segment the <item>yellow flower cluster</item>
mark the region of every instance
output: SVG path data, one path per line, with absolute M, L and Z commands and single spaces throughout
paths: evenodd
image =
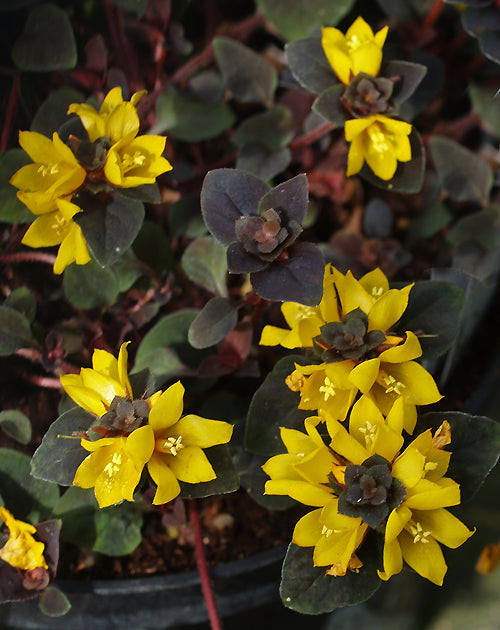
M 9 536 L 7 541 L 4 546 L 0 549 L 0 559 L 18 569 L 29 571 L 38 568 L 49 569 L 44 557 L 45 544 L 36 540 L 33 536 L 36 532 L 36 528 L 31 524 L 15 519 L 13 515 L 4 507 L 0 507 L 0 517 L 7 527 L 9 531 Z
M 88 134 L 90 143 L 99 142 L 106 152 L 102 165 L 91 167 L 80 162 L 74 152 L 54 133 L 51 140 L 38 132 L 20 131 L 19 143 L 33 161 L 16 172 L 9 182 L 18 189 L 18 197 L 37 217 L 25 234 L 22 242 L 33 248 L 60 245 L 54 267 L 54 273 L 59 274 L 73 262 L 82 265 L 90 261 L 90 255 L 82 231 L 73 218 L 82 209 L 72 202 L 72 197 L 82 188 L 87 180 L 93 183 L 101 181 L 109 186 L 127 188 L 153 183 L 157 176 L 173 168 L 161 154 L 165 147 L 166 138 L 162 136 L 146 135 L 138 136 L 139 122 L 136 106 L 144 92 L 135 93 L 129 101 L 123 101 L 121 88 L 117 87 L 108 93 L 99 111 L 87 104 L 71 104 L 68 111 L 79 116 Z
M 225 422 L 206 419 L 193 414 L 182 416 L 184 389 L 181 383 L 177 382 L 164 391 L 158 391 L 145 400 L 147 416 L 142 418 L 141 426 L 130 431 L 122 430 L 113 435 L 93 441 L 81 438 L 81 446 L 90 453 L 77 469 L 73 484 L 83 488 L 93 488 L 100 507 L 110 506 L 123 500 L 133 501 L 133 495 L 146 465 L 150 475 L 157 487 L 153 501 L 155 505 L 169 502 L 181 492 L 179 481 L 193 484 L 214 480 L 216 474 L 203 449 L 228 442 L 232 434 L 233 426 Z M 61 377 L 62 386 L 68 395 L 82 408 L 100 418 L 109 412 L 114 400 L 132 402 L 133 396 L 127 372 L 128 355 L 125 342 L 121 347 L 118 358 L 103 350 L 94 350 L 91 368 L 82 368 L 79 375 L 70 374 Z
M 409 137 L 412 128 L 410 124 L 381 114 L 375 114 L 366 117 L 349 120 L 345 123 L 345 139 L 351 143 L 348 156 L 347 176 L 354 175 L 360 171 L 365 161 L 374 173 L 385 182 L 393 178 L 398 162 L 406 162 L 411 160 L 411 149 Z M 379 73 L 383 54 L 382 50 L 386 39 L 388 28 L 386 27 L 374 34 L 371 27 L 359 16 L 344 34 L 340 30 L 332 27 L 322 28 L 322 47 L 332 68 L 342 83 L 347 86 L 361 72 L 374 77 Z
M 441 396 L 432 376 L 414 360 L 423 354 L 418 339 L 410 330 L 402 337 L 391 333 L 391 329 L 405 311 L 412 286 L 390 290 L 387 278 L 379 268 L 356 280 L 351 272 L 344 274 L 327 264 L 324 279 L 324 293 L 321 303 L 313 308 L 284 302 L 282 311 L 290 330 L 267 325 L 263 330 L 261 344 L 320 349 L 326 360 L 319 364 L 300 365 L 286 378 L 289 388 L 300 393 L 299 409 L 316 410 L 317 415 L 304 420 L 306 433 L 282 427 L 280 436 L 288 452 L 270 458 L 263 468 L 270 477 L 265 490 L 267 494 L 287 495 L 315 509 L 296 524 L 293 540 L 299 546 L 314 547 L 313 561 L 316 566 L 328 566 L 327 574 L 339 576 L 363 566 L 356 552 L 370 530 L 386 527 L 382 579 L 388 579 L 403 568 L 403 559 L 420 574 L 438 585 L 442 583 L 447 568 L 438 542 L 454 548 L 462 544 L 472 533 L 444 508 L 461 503 L 458 483 L 446 477 L 450 454 L 442 448 L 450 443 L 450 428 L 446 421 L 433 437 L 430 430 L 421 434 L 403 451 L 403 431 L 413 433 L 417 420 L 416 406 L 436 402 Z M 332 324 L 336 337 L 326 335 Z M 360 321 L 366 322 L 366 329 L 358 326 Z

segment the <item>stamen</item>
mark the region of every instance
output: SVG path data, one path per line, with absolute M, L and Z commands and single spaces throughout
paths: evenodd
M 136 151 L 133 155 L 126 153 L 123 154 L 122 159 L 122 164 L 124 169 L 128 170 L 135 167 L 144 165 L 146 160 L 146 156 L 142 153 L 140 151 Z
M 371 291 L 371 296 L 376 298 L 380 297 L 383 293 L 384 292 L 383 287 L 373 287 Z
M 324 398 L 325 402 L 331 397 L 335 396 L 336 392 L 334 386 L 332 382 L 327 375 L 324 380 L 324 385 L 320 387 L 319 386 L 319 391 L 324 394 Z
M 415 523 L 411 520 L 407 529 L 413 536 L 413 543 L 417 543 L 420 542 L 424 544 L 429 542 L 429 538 L 431 535 L 431 531 L 424 531 L 420 523 L 418 522 Z
M 366 447 L 368 447 L 374 443 L 376 436 L 377 429 L 376 425 L 371 424 L 370 421 L 367 420 L 364 427 L 360 427 L 359 430 L 363 435 L 364 433 Z
M 178 438 L 170 437 L 164 441 L 163 440 L 162 449 L 163 452 L 169 452 L 171 455 L 176 456 L 179 450 L 185 447 L 182 443 L 182 436 L 176 437 Z
M 328 537 L 333 533 L 333 530 L 326 527 L 326 525 L 323 525 L 321 533 L 323 536 Z
M 362 42 L 357 35 L 352 35 L 346 42 L 347 47 L 350 53 L 358 49 L 362 44 Z
M 122 456 L 121 453 L 113 453 L 112 460 L 104 467 L 104 471 L 107 473 L 110 478 L 116 474 L 119 471 L 122 460 Z
M 406 387 L 405 385 L 398 381 L 391 375 L 385 375 L 382 380 L 386 387 L 385 393 L 389 393 L 394 392 L 399 396 L 401 395 L 401 389 Z
M 51 164 L 45 165 L 41 164 L 37 170 L 37 173 L 41 173 L 43 177 L 47 176 L 48 175 L 54 175 L 59 173 L 59 166 L 56 164 Z

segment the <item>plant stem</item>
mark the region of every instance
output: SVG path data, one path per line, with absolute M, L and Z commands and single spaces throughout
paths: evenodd
M 327 122 L 322 125 L 303 135 L 298 137 L 290 143 L 289 148 L 291 150 L 302 148 L 309 145 L 313 143 L 334 129 L 337 126 L 333 123 Z
M 422 24 L 423 27 L 427 27 L 429 28 L 433 26 L 438 19 L 440 15 L 444 8 L 444 0 L 435 0 L 434 4 L 424 20 Z
M 17 73 L 14 77 L 9 97 L 3 130 L 0 139 L 0 154 L 3 154 L 7 148 L 10 136 L 15 109 L 17 104 L 19 80 Z
M 56 259 L 56 256 L 52 254 L 41 252 L 17 252 L 19 253 L 6 254 L 0 257 L 0 263 L 6 264 L 10 263 L 27 262 L 40 262 L 48 264 L 53 265 Z
M 203 542 L 200 518 L 197 499 L 189 500 L 190 519 L 194 534 L 195 552 L 196 561 L 201 583 L 202 590 L 206 605 L 212 630 L 222 630 L 222 625 L 218 610 L 212 583 L 209 571 Z

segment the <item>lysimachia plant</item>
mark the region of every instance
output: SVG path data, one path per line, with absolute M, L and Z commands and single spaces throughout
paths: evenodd
M 480 487 L 500 455 L 500 424 L 459 402 L 459 410 L 445 411 L 462 359 L 487 371 L 476 345 L 477 326 L 494 299 L 500 266 L 500 210 L 498 204 L 498 86 L 497 1 L 381 0 L 377 2 L 258 0 L 254 3 L 127 1 L 73 3 L 70 11 L 50 3 L 5 1 L 0 11 L 19 16 L 20 29 L 12 45 L 13 79 L 0 146 L 0 210 L 3 275 L 0 314 L 0 355 L 5 371 L 5 408 L 0 413 L 0 602 L 37 598 L 44 613 L 61 616 L 71 608 L 55 573 L 67 575 L 67 549 L 118 557 L 138 551 L 153 522 L 181 556 L 192 545 L 213 628 L 220 628 L 206 572 L 200 516 L 208 496 L 245 492 L 282 522 L 280 510 L 295 506 L 296 516 L 284 563 L 280 593 L 285 606 L 309 615 L 365 602 L 387 581 L 395 586 L 407 567 L 435 585 L 446 585 L 452 557 L 471 551 L 484 526 L 472 511 L 455 513 Z M 495 548 L 485 569 L 494 569 Z M 110 34 L 100 34 L 105 20 Z

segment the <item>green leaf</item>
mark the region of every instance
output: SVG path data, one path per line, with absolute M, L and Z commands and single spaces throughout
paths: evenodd
M 376 176 L 366 163 L 359 174 L 370 183 L 382 189 L 394 192 L 400 192 L 412 194 L 418 193 L 421 190 L 425 171 L 425 153 L 421 137 L 414 126 L 409 137 L 410 141 L 412 159 L 408 162 L 398 162 L 398 166 L 392 179 L 387 181 L 383 180 Z
M 126 11 L 133 12 L 141 16 L 144 14 L 146 7 L 148 3 L 148 0 L 112 0 L 113 4 L 117 5 Z
M 142 202 L 125 197 L 120 194 L 114 194 L 109 202 L 105 205 L 93 195 L 82 193 L 76 197 L 75 201 L 84 211 L 75 215 L 75 220 L 81 228 L 88 246 L 96 260 L 102 266 L 112 265 L 131 245 L 136 237 L 142 225 L 144 218 L 144 206 Z
M 310 92 L 320 94 L 327 89 L 338 83 L 338 79 L 333 70 L 324 52 L 320 37 L 312 37 L 293 41 L 285 45 L 285 50 L 290 69 L 294 76 L 300 84 Z
M 72 485 L 63 495 L 54 509 L 54 515 L 63 520 L 61 535 L 64 539 L 80 547 L 84 547 L 111 556 L 120 556 L 127 555 L 136 549 L 142 539 L 141 530 L 143 523 L 142 513 L 136 504 L 127 502 L 101 509 L 96 501 L 93 489 L 83 489 Z
M 37 479 L 30 475 L 30 458 L 22 452 L 0 447 L 0 485 L 2 497 L 9 510 L 15 514 L 17 519 L 26 520 L 34 523 L 40 521 L 49 516 L 53 507 L 59 498 L 59 490 L 56 484 Z
M 188 341 L 188 330 L 199 311 L 195 309 L 184 309 L 167 315 L 157 322 L 153 327 L 144 337 L 137 351 L 133 373 L 137 372 L 148 367 L 154 376 L 158 386 L 170 378 L 179 376 L 192 372 L 191 366 L 197 364 L 204 355 L 192 348 Z
M 20 70 L 35 72 L 47 72 L 59 70 L 68 70 L 74 68 L 77 62 L 77 53 L 76 44 L 71 23 L 66 12 L 51 3 L 44 3 L 32 9 L 24 26 L 24 30 L 14 44 L 12 51 L 12 57 L 15 64 Z
M 449 349 L 455 340 L 460 328 L 460 323 L 465 299 L 463 291 L 452 283 L 432 280 L 417 282 L 410 291 L 408 305 L 397 325 L 397 330 L 403 333 L 407 330 L 413 331 L 418 335 L 422 348 L 424 359 L 433 359 L 441 355 Z
M 237 41 L 226 37 L 216 37 L 213 41 L 214 54 L 226 86 L 232 93 L 237 101 L 262 103 L 268 107 L 272 104 L 275 90 L 278 84 L 278 75 L 276 69 L 260 55 Z
M 22 167 L 32 162 L 29 156 L 21 149 L 11 149 L 0 155 L 0 221 L 7 223 L 25 223 L 33 221 L 35 217 L 21 201 L 17 197 L 17 189 L 9 183 L 10 178 Z
M 181 264 L 188 277 L 197 285 L 219 296 L 227 297 L 227 275 L 226 248 L 210 236 L 203 236 L 191 242 L 185 250 L 182 256 Z
M 345 86 L 337 84 L 325 89 L 314 102 L 312 106 L 312 110 L 324 118 L 324 119 L 337 125 L 343 128 L 345 121 L 351 117 L 341 102 L 341 98 L 345 90 Z
M 26 415 L 19 411 L 14 409 L 4 410 L 0 412 L 0 425 L 6 434 L 21 444 L 28 444 L 31 439 L 32 431 L 30 419 Z
M 40 594 L 38 600 L 40 609 L 42 613 L 50 617 L 59 617 L 65 615 L 71 608 L 71 604 L 66 595 L 59 589 L 52 585 L 48 585 Z
M 22 314 L 16 310 L 7 306 L 0 306 L 0 356 L 7 356 L 13 354 L 21 348 L 37 346 L 36 342 L 31 332 L 29 320 Z
M 68 118 L 67 111 L 70 104 L 83 102 L 85 99 L 83 94 L 77 90 L 70 88 L 61 88 L 51 93 L 38 109 L 31 123 L 31 130 L 42 134 L 51 138 L 54 132 L 58 130 L 60 126 L 67 122 Z
M 395 84 L 392 99 L 396 104 L 404 103 L 414 93 L 418 86 L 422 81 L 427 72 L 427 68 L 423 65 L 400 60 L 390 60 L 383 67 L 381 75 L 387 77 L 397 77 L 398 80 Z
M 429 145 L 434 162 L 443 187 L 451 198 L 457 201 L 472 201 L 477 202 L 484 206 L 488 203 L 493 182 L 493 171 L 487 162 L 477 155 L 449 138 L 443 136 L 435 135 L 429 140 Z
M 130 288 L 141 274 L 140 268 L 140 263 L 131 249 L 129 249 L 114 263 L 112 269 L 115 274 L 118 284 L 119 292 L 125 292 Z
M 272 151 L 267 148 L 262 142 L 250 142 L 242 148 L 236 162 L 236 168 L 247 171 L 263 179 L 268 180 L 273 178 L 284 171 L 291 162 L 291 153 L 288 148 L 284 148 Z
M 258 7 L 264 15 L 276 28 L 281 35 L 288 41 L 307 37 L 315 26 L 336 26 L 340 21 L 350 10 L 354 4 L 354 0 L 317 0 L 295 0 L 291 2 L 287 0 L 257 0 Z
M 428 206 L 421 208 L 419 214 L 412 218 L 407 231 L 407 244 L 409 247 L 413 246 L 417 243 L 433 236 L 450 224 L 452 218 L 452 214 L 448 208 L 439 201 Z
M 250 142 L 260 142 L 271 151 L 287 146 L 294 136 L 296 128 L 296 122 L 292 112 L 288 107 L 277 105 L 262 113 L 256 114 L 244 120 L 235 131 L 231 137 L 231 142 L 241 149 L 245 145 Z
M 185 498 L 194 499 L 208 496 L 228 493 L 236 491 L 240 487 L 239 477 L 234 465 L 229 449 L 227 445 L 219 445 L 209 448 L 203 449 L 212 466 L 216 474 L 216 479 L 206 482 L 191 484 L 180 482 L 181 488 L 180 497 Z
M 5 12 L 18 10 L 23 7 L 28 6 L 36 2 L 36 0 L 3 0 L 0 4 L 0 13 Z
M 459 483 L 462 503 L 471 499 L 480 487 L 486 477 L 496 464 L 500 455 L 500 423 L 483 416 L 475 416 L 459 412 L 429 412 L 419 417 L 418 423 L 422 430 L 428 428 L 437 429 L 446 420 L 451 425 L 451 444 L 446 448 L 452 452 L 449 468 L 446 475 Z
M 495 86 L 487 84 L 469 83 L 469 94 L 473 107 L 479 115 L 483 122 L 487 123 L 496 136 L 500 136 L 500 109 L 498 105 L 498 101 L 495 97 L 497 90 Z
M 209 300 L 198 314 L 191 324 L 188 335 L 188 339 L 191 345 L 195 348 L 201 349 L 215 345 L 235 328 L 238 318 L 238 309 L 229 300 L 224 297 L 216 297 Z
M 223 103 L 213 104 L 202 101 L 171 88 L 157 98 L 156 122 L 150 133 L 159 134 L 166 132 L 174 138 L 187 142 L 194 142 L 212 139 L 218 136 L 234 124 L 235 120 L 235 115 L 229 106 Z
M 79 407 L 73 408 L 64 413 L 52 424 L 43 438 L 42 442 L 34 454 L 31 461 L 31 473 L 35 478 L 63 485 L 72 485 L 76 470 L 83 460 L 87 457 L 88 453 L 81 445 L 81 440 L 76 434 L 87 431 L 95 421 L 96 417 Z
M 147 203 L 156 204 L 161 203 L 161 192 L 158 183 L 157 182 L 149 184 L 144 184 L 131 188 L 120 188 L 120 195 L 127 198 Z
M 26 287 L 20 287 L 13 290 L 6 298 L 3 305 L 12 309 L 18 312 L 26 318 L 30 324 L 33 323 L 36 313 L 36 299 L 32 292 Z
M 338 608 L 357 604 L 366 600 L 373 595 L 382 583 L 377 574 L 377 556 L 375 545 L 366 539 L 358 554 L 363 563 L 363 567 L 357 573 L 348 571 L 345 576 L 337 577 L 325 575 L 325 567 L 314 567 L 312 558 L 313 552 L 312 548 L 303 548 L 291 543 L 288 549 L 283 566 L 280 592 L 283 603 L 287 607 L 304 614 L 317 614 L 334 611 Z
M 200 201 L 199 195 L 185 195 L 171 206 L 169 212 L 168 217 L 170 233 L 173 238 L 187 237 L 188 238 L 196 238 L 207 234 L 207 228 L 204 222 L 201 214 Z
M 160 275 L 167 270 L 172 270 L 176 267 L 170 240 L 162 229 L 161 230 L 156 222 L 145 220 L 133 244 L 133 250 L 139 259 Z
M 63 284 L 65 294 L 67 298 L 75 307 L 85 309 L 106 306 L 113 304 L 116 300 L 120 291 L 119 281 L 115 273 L 109 268 L 101 267 L 96 261 L 92 260 L 85 265 L 79 265 L 73 264 L 66 268 L 64 273 Z
M 288 388 L 285 381 L 286 377 L 294 371 L 296 362 L 302 366 L 311 362 L 301 355 L 291 355 L 278 361 L 271 372 L 255 393 L 250 404 L 248 412 L 245 442 L 245 446 L 249 451 L 268 456 L 286 452 L 280 436 L 280 427 L 302 430 L 305 418 L 311 415 L 312 412 L 298 409 L 298 405 L 300 401 L 299 395 Z

